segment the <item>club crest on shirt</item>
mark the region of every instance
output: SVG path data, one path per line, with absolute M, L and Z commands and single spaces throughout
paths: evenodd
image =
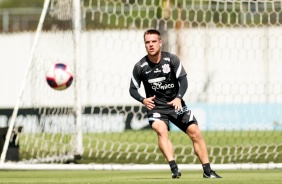
M 163 68 L 163 73 L 169 73 L 171 70 L 169 64 L 165 64 L 161 67 Z

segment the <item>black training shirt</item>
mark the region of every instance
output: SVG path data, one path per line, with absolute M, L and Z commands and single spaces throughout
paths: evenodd
M 168 52 L 161 52 L 161 61 L 157 64 L 153 63 L 149 61 L 148 56 L 143 57 L 140 61 L 136 63 L 133 69 L 133 74 L 131 79 L 130 88 L 130 93 L 132 97 L 141 102 L 145 99 L 138 93 L 137 89 L 139 89 L 142 81 L 145 89 L 146 98 L 156 95 L 156 97 L 154 101 L 156 106 L 167 106 L 167 102 L 169 102 L 179 95 L 179 99 L 183 97 L 179 94 L 178 95 L 179 89 L 178 77 L 186 76 L 186 72 L 180 62 L 179 58 L 175 55 Z

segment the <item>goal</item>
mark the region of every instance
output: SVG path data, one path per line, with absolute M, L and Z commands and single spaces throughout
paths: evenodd
M 4 165 L 8 163 L 7 152 L 12 140 L 19 148 L 19 162 L 27 164 L 60 163 L 74 163 L 87 169 L 138 169 L 167 168 L 167 164 L 157 145 L 156 136 L 148 124 L 145 107 L 130 97 L 128 90 L 134 64 L 146 54 L 143 41 L 143 34 L 145 30 L 152 28 L 158 29 L 162 33 L 163 49 L 178 55 L 188 74 L 189 87 L 184 99 L 199 121 L 199 126 L 207 143 L 211 163 L 221 169 L 268 168 L 282 168 L 282 80 L 281 76 L 282 60 L 282 2 L 278 0 L 258 0 L 254 1 L 244 0 L 145 0 L 45 0 L 42 13 L 31 50 L 30 59 L 27 63 L 27 70 L 17 103 L 9 120 L 9 125 L 0 160 Z M 176 160 L 183 169 L 198 169 L 199 162 L 189 138 L 171 124 L 170 137 L 174 146 Z M 62 62 L 68 64 L 74 72 L 74 82 L 67 90 L 57 91 L 50 88 L 45 79 L 46 70 L 55 62 Z M 63 169 L 75 167 L 68 165 Z M 141 88 L 140 92 L 145 95 Z

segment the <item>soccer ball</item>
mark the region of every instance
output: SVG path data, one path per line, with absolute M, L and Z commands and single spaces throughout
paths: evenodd
M 63 63 L 54 63 L 46 74 L 46 80 L 49 86 L 54 89 L 57 90 L 64 90 L 68 88 L 72 83 L 73 79 L 73 75 L 71 70 L 69 66 Z

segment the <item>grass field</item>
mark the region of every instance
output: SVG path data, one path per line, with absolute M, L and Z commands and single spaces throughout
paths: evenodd
M 179 179 L 171 179 L 169 171 L 0 171 L 0 183 L 15 183 L 19 184 L 24 183 L 32 183 L 37 184 L 46 183 L 44 184 L 61 183 L 88 184 L 94 183 L 101 184 L 105 183 L 110 184 L 122 184 L 126 183 L 131 184 L 169 184 L 173 183 L 182 184 L 198 184 L 200 183 L 211 184 L 276 184 L 281 183 L 282 179 L 282 170 L 237 170 L 233 171 L 229 170 L 221 171 L 216 171 L 224 178 L 220 179 L 202 179 L 202 171 L 190 171 L 186 170 L 182 172 L 182 177 Z
M 119 133 L 96 133 L 83 135 L 83 140 L 84 150 L 83 159 L 76 162 L 85 164 L 90 163 L 119 163 L 123 164 L 130 163 L 151 164 L 149 163 L 162 164 L 166 163 L 157 145 L 157 137 L 153 130 L 144 130 L 140 131 L 126 131 Z M 271 162 L 278 163 L 282 163 L 282 130 L 275 131 L 202 131 L 203 135 L 207 143 L 210 154 L 212 149 L 211 159 L 215 158 L 214 163 L 267 163 Z M 70 151 L 72 148 L 69 143 L 71 139 L 71 135 L 57 134 L 45 134 L 43 135 L 31 136 L 23 135 L 20 138 L 20 153 L 21 159 L 26 159 L 38 157 L 44 157 L 47 153 L 48 147 L 52 151 L 51 155 L 65 150 L 65 146 L 68 145 Z M 191 142 L 187 135 L 179 131 L 175 132 L 170 132 L 170 138 L 175 148 L 175 152 L 178 162 L 181 163 L 183 156 L 189 156 L 182 164 L 192 163 L 195 155 L 190 153 L 193 152 Z M 148 153 L 152 153 L 157 148 L 156 154 L 152 154 L 148 157 Z M 129 152 L 131 154 L 130 158 L 127 158 Z M 224 155 L 223 161 L 221 156 L 217 155 Z M 60 145 L 60 142 L 65 143 Z M 145 148 L 148 151 L 144 152 Z M 161 158 L 156 160 L 156 157 Z M 136 158 L 138 153 L 138 159 Z

